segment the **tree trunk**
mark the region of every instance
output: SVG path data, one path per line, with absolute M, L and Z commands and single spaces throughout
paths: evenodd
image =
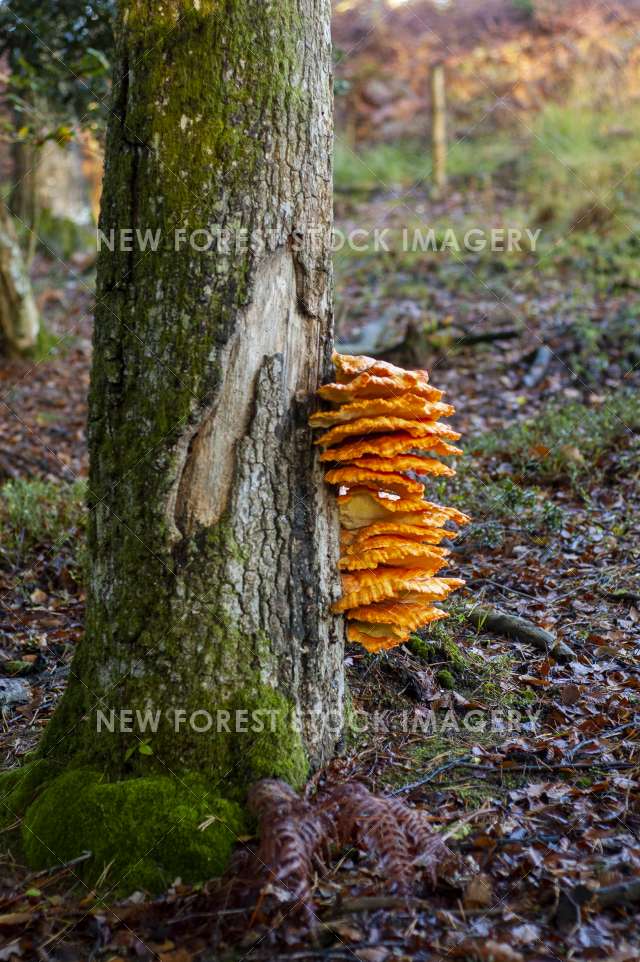
M 23 355 L 35 346 L 39 331 L 39 316 L 33 295 L 28 271 L 10 214 L 4 202 L 0 196 L 0 329 L 2 333 L 2 348 L 11 355 Z
M 44 737 L 43 760 L 72 769 L 55 780 L 29 809 L 27 851 L 33 864 L 52 860 L 33 834 L 66 860 L 85 848 L 126 868 L 135 855 L 104 844 L 111 802 L 119 820 L 134 805 L 138 833 L 147 816 L 131 793 L 149 790 L 157 839 L 157 805 L 188 785 L 189 826 L 213 811 L 218 820 L 192 844 L 171 829 L 168 851 L 187 845 L 193 860 L 177 853 L 170 869 L 189 879 L 218 868 L 243 820 L 239 804 L 250 781 L 273 774 L 298 784 L 333 752 L 342 724 L 342 630 L 328 610 L 337 593 L 337 526 L 307 425 L 313 391 L 328 372 L 332 339 L 330 248 L 332 130 L 329 21 L 331 0 L 227 0 L 172 0 L 160 6 L 143 0 L 121 2 L 113 111 L 108 136 L 100 228 L 113 253 L 103 243 L 99 260 L 94 359 L 90 400 L 90 558 L 87 633 L 73 664 L 68 690 Z M 158 249 L 120 249 L 119 230 L 159 231 Z M 104 819 L 98 833 L 76 829 L 87 794 Z M 135 710 L 160 711 L 157 731 L 141 730 Z M 217 225 L 224 237 L 207 251 L 204 233 Z M 121 710 L 134 709 L 131 733 L 123 729 Z M 198 853 L 203 839 L 212 839 L 203 870 Z M 98 791 L 112 791 L 110 803 L 93 798 Z M 84 778 L 73 767 L 80 762 L 93 770 Z M 167 878 L 167 844 L 163 843 L 163 877 Z M 124 887 L 141 883 L 133 872 Z M 112 784 L 98 786 L 96 772 Z
M 37 231 L 40 212 L 38 194 L 38 169 L 41 157 L 41 147 L 29 140 L 21 139 L 17 133 L 22 117 L 18 113 L 15 117 L 16 132 L 11 148 L 13 163 L 13 183 L 9 199 L 9 209 L 17 220 L 20 228 L 19 233 L 26 263 L 30 266 L 37 244 Z

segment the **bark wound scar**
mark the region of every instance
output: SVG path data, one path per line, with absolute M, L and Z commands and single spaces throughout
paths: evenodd
M 315 352 L 310 349 L 308 320 L 301 311 L 298 297 L 294 259 L 290 250 L 282 249 L 265 257 L 256 270 L 251 303 L 238 316 L 235 330 L 225 348 L 221 363 L 223 375 L 215 405 L 204 412 L 201 422 L 191 434 L 182 469 L 176 482 L 174 498 L 168 501 L 177 530 L 187 537 L 199 525 L 209 527 L 215 524 L 225 511 L 234 479 L 236 443 L 247 433 L 252 415 L 256 377 L 266 357 L 279 353 L 283 357 L 285 409 L 298 391 L 308 392 L 316 387 L 317 371 L 309 366 Z

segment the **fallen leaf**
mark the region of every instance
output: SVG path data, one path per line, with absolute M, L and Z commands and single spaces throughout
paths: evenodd
M 381 946 L 379 947 L 372 947 L 359 949 L 355 952 L 355 956 L 365 962 L 383 962 L 389 956 L 389 950 L 386 948 Z
M 466 888 L 463 898 L 463 904 L 465 908 L 484 908 L 490 906 L 493 901 L 493 890 L 491 880 L 486 874 L 479 874 L 472 878 Z

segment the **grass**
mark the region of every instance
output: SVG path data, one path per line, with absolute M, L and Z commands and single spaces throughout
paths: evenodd
M 534 418 L 516 422 L 499 432 L 489 432 L 468 441 L 465 456 L 456 462 L 456 478 L 441 479 L 433 484 L 432 495 L 434 500 L 453 505 L 470 514 L 473 523 L 461 530 L 456 541 L 457 546 L 499 547 L 508 535 L 517 532 L 543 543 L 566 523 L 566 511 L 549 496 L 548 485 L 564 484 L 583 497 L 589 484 L 600 480 L 612 467 L 611 454 L 616 453 L 615 470 L 627 474 L 637 469 L 640 446 L 640 396 L 631 392 L 623 392 L 596 406 L 581 404 L 551 404 Z
M 426 138 L 424 142 L 405 140 L 362 147 L 352 147 L 337 138 L 334 157 L 334 181 L 337 193 L 364 193 L 387 190 L 391 187 L 407 190 L 415 186 L 427 189 L 431 180 L 431 164 L 429 143 Z M 455 136 L 448 150 L 448 176 L 453 179 L 485 184 L 500 173 L 502 167 L 515 163 L 519 153 L 519 145 L 513 138 L 499 137 L 467 139 L 463 134 L 457 138 Z
M 621 464 L 628 464 L 630 469 L 636 462 L 639 448 L 637 433 L 640 429 L 640 397 L 634 392 L 620 392 L 599 405 L 591 407 L 580 403 L 551 405 L 533 419 L 517 422 L 500 433 L 489 433 L 476 440 L 473 445 L 474 451 L 480 454 L 505 458 L 510 462 L 516 477 L 545 484 L 566 482 L 577 487 L 587 478 L 593 479 L 599 472 L 607 468 L 602 459 L 617 446 L 621 449 Z
M 594 384 L 607 375 L 608 359 L 616 354 L 628 370 L 640 361 L 636 316 L 593 323 L 589 302 L 596 296 L 612 296 L 640 289 L 640 179 L 631 171 L 640 166 L 640 105 L 627 104 L 622 111 L 598 107 L 576 93 L 563 104 L 547 104 L 539 113 L 523 116 L 524 123 L 496 129 L 490 138 L 473 135 L 456 143 L 452 133 L 449 155 L 450 203 L 433 207 L 427 199 L 431 182 L 428 143 L 409 140 L 351 148 L 338 139 L 335 149 L 335 186 L 344 210 L 358 211 L 358 201 L 372 193 L 377 195 L 371 209 L 372 223 L 357 221 L 360 228 L 384 227 L 391 251 L 356 250 L 345 244 L 334 256 L 338 296 L 338 316 L 376 309 L 380 301 L 398 298 L 412 300 L 437 320 L 426 347 L 447 347 L 448 329 L 443 331 L 444 344 L 438 341 L 442 317 L 433 308 L 435 290 L 454 293 L 463 313 L 466 298 L 475 299 L 480 289 L 524 314 L 540 293 L 541 279 L 548 290 L 554 283 L 585 296 L 585 312 L 568 317 L 578 341 L 577 351 L 565 360 L 582 380 Z M 487 239 L 493 227 L 521 230 L 521 250 L 470 250 L 463 245 L 466 232 L 480 228 Z M 402 237 L 413 238 L 415 229 L 434 232 L 436 249 L 403 249 Z M 442 249 L 443 239 L 453 232 L 462 246 L 460 250 Z M 540 231 L 531 252 L 528 232 Z M 622 340 L 626 357 L 619 357 Z
M 521 184 L 531 197 L 545 199 L 538 212 L 579 232 L 594 227 L 606 232 L 633 233 L 637 218 L 633 208 L 637 205 L 637 178 L 626 174 L 640 166 L 640 107 L 627 104 L 621 118 L 620 111 L 596 109 L 588 103 L 574 100 L 567 104 L 547 104 L 535 120 L 521 171 Z
M 530 537 L 544 538 L 562 526 L 564 515 L 562 509 L 549 500 L 548 494 L 538 487 L 519 484 L 509 476 L 494 478 L 489 477 L 485 466 L 480 465 L 471 457 L 465 457 L 456 465 L 457 473 L 455 479 L 445 479 L 438 482 L 434 499 L 460 508 L 471 515 L 472 521 L 470 525 L 462 529 L 456 541 L 459 545 L 495 548 L 502 544 L 507 534 L 518 531 Z M 494 434 L 480 439 L 479 443 L 467 445 L 476 456 L 483 444 L 489 446 L 493 443 Z
M 614 311 L 610 311 L 604 322 L 600 318 L 594 319 L 588 310 L 576 310 L 573 314 L 570 333 L 575 345 L 568 359 L 569 368 L 584 381 L 597 386 L 608 374 L 613 362 L 624 373 L 640 364 L 640 343 L 638 337 L 640 309 L 635 303 L 626 301 Z
M 448 174 L 454 188 L 464 189 L 495 184 L 515 190 L 525 197 L 529 227 L 542 226 L 549 242 L 569 233 L 571 245 L 585 236 L 634 237 L 638 224 L 638 182 L 631 172 L 640 166 L 640 106 L 628 103 L 621 114 L 620 109 L 598 107 L 577 93 L 559 104 L 548 102 L 538 114 L 522 117 L 523 123 L 493 131 L 490 136 L 449 135 Z M 338 194 L 354 194 L 395 189 L 406 190 L 416 185 L 427 193 L 431 178 L 431 163 L 427 135 L 423 141 L 407 140 L 352 148 L 340 139 L 336 145 L 334 164 L 335 187 Z
M 426 148 L 413 141 L 404 141 L 397 143 L 375 145 L 364 149 L 351 147 L 338 137 L 335 144 L 334 161 L 334 182 L 336 191 L 340 193 L 369 193 L 375 191 L 384 191 L 390 188 L 407 188 L 430 173 L 430 162 Z
M 84 550 L 84 539 L 86 519 L 85 498 L 85 486 L 84 482 L 58 483 L 41 480 L 19 480 L 10 480 L 0 488 L 0 564 L 4 567 L 10 569 L 32 565 L 41 553 L 58 557 L 64 550 L 70 555 L 69 564 L 74 569 L 81 569 Z

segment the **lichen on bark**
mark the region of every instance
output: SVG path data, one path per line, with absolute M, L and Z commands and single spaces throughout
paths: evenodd
M 159 6 L 145 0 L 122 0 L 100 227 L 103 238 L 116 237 L 115 248 L 100 250 L 89 425 L 90 467 L 89 577 L 86 634 L 73 663 L 68 689 L 47 731 L 39 754 L 64 773 L 44 780 L 24 823 L 45 832 L 47 801 L 82 787 L 81 796 L 144 791 L 146 780 L 204 778 L 209 791 L 237 805 L 252 779 L 275 774 L 297 785 L 333 752 L 342 724 L 342 632 L 329 610 L 336 593 L 337 526 L 307 425 L 311 396 L 329 368 L 331 349 L 331 136 L 329 0 L 199 0 L 172 0 Z M 198 732 L 188 723 L 175 728 L 175 712 L 253 712 L 258 706 L 275 713 L 273 731 Z M 97 711 L 161 710 L 160 724 L 154 732 L 96 730 Z M 161 232 L 157 250 L 121 250 L 119 230 Z M 251 238 L 252 242 L 206 248 L 189 243 L 190 231 L 216 228 L 213 237 Z M 75 818 L 78 828 L 63 855 L 82 846 L 83 819 Z M 32 858 L 47 858 L 35 841 L 25 847 Z

